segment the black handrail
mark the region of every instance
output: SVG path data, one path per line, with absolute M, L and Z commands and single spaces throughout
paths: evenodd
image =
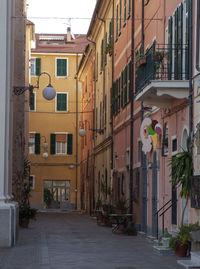
M 157 217 L 157 240 L 158 238 L 158 215 L 161 210 L 163 210 L 171 201 L 171 203 L 159 216 L 159 217 L 162 216 L 162 232 L 164 235 L 164 216 L 165 212 L 167 212 L 176 202 L 177 204 L 177 200 L 176 200 L 172 202 L 172 199 L 171 199 L 163 205 L 155 214 Z

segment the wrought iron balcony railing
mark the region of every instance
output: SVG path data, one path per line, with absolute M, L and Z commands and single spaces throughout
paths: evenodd
M 143 88 L 149 84 L 151 80 L 188 80 L 188 45 L 179 44 L 167 45 L 159 45 L 154 43 L 151 48 L 147 51 L 145 55 L 137 56 L 136 67 L 136 77 L 135 84 L 136 94 L 140 92 Z

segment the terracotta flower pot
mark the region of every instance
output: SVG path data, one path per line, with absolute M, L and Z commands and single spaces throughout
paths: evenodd
M 174 253 L 175 253 L 176 256 L 181 257 L 186 257 L 188 248 L 188 244 L 186 244 L 188 243 L 184 244 L 183 243 L 179 241 L 177 242 L 176 243 L 177 247 Z
M 28 228 L 29 224 L 29 219 L 24 218 L 19 220 L 21 221 L 19 223 L 22 228 Z

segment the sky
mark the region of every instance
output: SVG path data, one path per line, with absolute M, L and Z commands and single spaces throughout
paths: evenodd
M 96 4 L 96 0 L 27 0 L 27 13 L 28 19 L 35 23 L 35 33 L 67 33 L 67 27 L 71 26 L 72 34 L 86 34 L 88 30 L 91 18 Z

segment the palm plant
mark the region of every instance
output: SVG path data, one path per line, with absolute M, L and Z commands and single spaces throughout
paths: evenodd
M 170 163 L 172 170 L 172 174 L 171 172 L 172 179 L 171 181 L 174 187 L 181 187 L 181 191 L 180 194 L 181 198 L 185 198 L 186 202 L 182 212 L 181 225 L 183 225 L 184 216 L 185 212 L 189 199 L 191 191 L 191 181 L 193 174 L 193 169 L 192 152 L 190 146 L 189 137 L 187 140 L 187 145 L 186 149 L 171 158 Z

